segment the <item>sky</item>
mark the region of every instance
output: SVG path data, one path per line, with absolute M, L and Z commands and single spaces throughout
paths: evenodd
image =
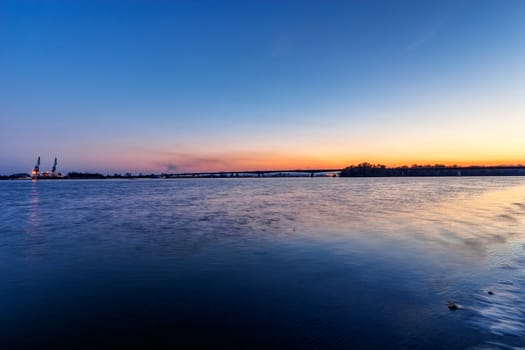
M 42 157 L 42 171 L 51 168 L 54 157 L 58 157 L 59 172 L 81 171 L 149 173 L 198 171 L 339 168 L 365 161 L 392 166 L 418 164 L 525 164 L 525 0 L 449 0 L 269 1 L 112 1 L 50 1 L 0 0 L 0 174 L 31 171 L 38 155 Z

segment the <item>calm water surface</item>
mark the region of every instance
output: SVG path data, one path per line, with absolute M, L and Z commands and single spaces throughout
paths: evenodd
M 524 349 L 525 340 L 525 177 L 475 178 L 200 179 L 196 180 L 9 181 L 0 181 L 0 348 L 187 348 L 205 346 L 212 348 L 257 348 Z M 461 307 L 453 312 L 446 307 L 451 300 Z

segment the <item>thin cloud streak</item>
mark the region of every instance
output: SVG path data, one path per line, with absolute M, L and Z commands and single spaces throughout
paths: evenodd
M 458 2 L 454 8 L 450 9 L 447 13 L 440 18 L 436 19 L 434 22 L 430 24 L 430 28 L 425 31 L 421 38 L 417 39 L 412 42 L 408 44 L 405 50 L 408 51 L 414 50 L 426 44 L 437 36 L 445 25 L 467 4 L 468 0 L 464 0 Z

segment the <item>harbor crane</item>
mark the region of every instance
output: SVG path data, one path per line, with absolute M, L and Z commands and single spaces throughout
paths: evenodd
M 57 175 L 56 167 L 57 165 L 57 158 L 55 157 L 53 165 L 51 172 L 51 176 L 56 177 Z
M 51 170 L 49 171 L 40 172 L 40 156 L 38 156 L 36 164 L 31 173 L 32 180 L 33 179 L 54 178 L 59 178 L 63 176 L 59 173 L 57 173 L 57 157 L 54 158 L 54 162 Z
M 35 178 L 39 176 L 40 170 L 40 156 L 38 156 L 37 162 L 32 172 L 32 177 Z

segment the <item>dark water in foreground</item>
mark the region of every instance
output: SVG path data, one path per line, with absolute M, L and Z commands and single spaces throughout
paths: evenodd
M 125 181 L 0 181 L 0 349 L 33 348 L 185 348 L 206 346 L 212 348 L 288 348 L 511 349 L 525 348 L 525 178 L 504 178 L 224 179 Z M 455 301 L 461 308 L 456 311 L 448 310 L 447 301 Z

